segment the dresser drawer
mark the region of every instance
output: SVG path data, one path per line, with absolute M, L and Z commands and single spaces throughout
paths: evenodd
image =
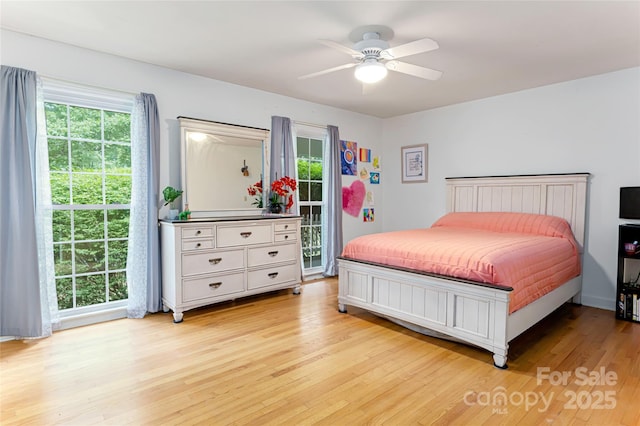
M 185 251 L 201 250 L 208 249 L 214 249 L 214 243 L 212 238 L 208 239 L 182 239 L 182 250 Z
M 279 242 L 296 241 L 297 239 L 297 233 L 295 232 L 291 232 L 289 233 L 285 233 L 275 234 L 274 236 L 274 240 L 275 242 Z
M 244 268 L 244 250 L 233 250 L 216 252 L 185 254 L 182 255 L 182 275 L 187 276 L 208 273 L 224 272 L 225 271 Z
M 202 299 L 206 299 L 244 291 L 244 273 L 240 272 L 238 273 L 193 279 L 183 280 L 183 302 L 189 302 Z
M 272 229 L 271 225 L 246 225 L 248 226 L 218 227 L 217 233 L 217 246 L 220 247 L 243 246 L 249 245 L 269 243 L 272 241 Z
M 193 238 L 214 237 L 214 231 L 212 226 L 203 226 L 201 227 L 186 227 L 182 229 L 182 238 L 184 239 Z
M 294 222 L 282 222 L 280 223 L 276 223 L 274 224 L 274 228 L 275 232 L 279 232 L 296 231 L 296 223 Z
M 265 265 L 295 260 L 297 256 L 297 246 L 293 243 L 288 245 L 279 245 L 266 247 L 252 248 L 248 249 L 248 267 Z
M 297 264 L 294 264 L 262 269 L 248 272 L 248 289 L 252 289 L 274 285 L 290 281 L 299 281 L 300 271 Z

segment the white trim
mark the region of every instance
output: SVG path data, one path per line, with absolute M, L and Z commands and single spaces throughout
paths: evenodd
M 62 330 L 99 323 L 112 320 L 126 318 L 127 316 L 127 310 L 126 306 L 119 307 L 97 311 L 84 313 L 65 317 L 61 317 L 59 322 L 55 330 Z
M 91 108 L 99 108 L 112 111 L 131 113 L 135 100 L 135 94 L 120 92 L 68 82 L 42 77 L 44 102 L 60 103 Z

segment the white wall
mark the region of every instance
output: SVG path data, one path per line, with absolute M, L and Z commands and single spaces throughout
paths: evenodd
M 341 139 L 351 140 L 376 151 L 379 145 L 382 123 L 381 119 L 206 78 L 29 36 L 1 29 L 0 36 L 0 60 L 2 64 L 32 70 L 43 76 L 77 83 L 134 93 L 153 93 L 157 99 L 161 124 L 161 170 L 160 187 L 168 185 L 180 186 L 180 162 L 179 128 L 176 117 L 183 116 L 270 129 L 272 115 L 287 116 L 294 120 L 325 125 L 338 125 Z M 361 219 L 344 214 L 344 239 L 348 240 L 358 235 L 381 231 L 382 220 L 365 224 Z M 377 199 L 382 199 L 381 190 L 377 185 L 373 190 L 380 193 Z M 344 184 L 350 186 L 352 179 L 345 176 Z
M 587 219 L 588 228 L 584 262 L 583 304 L 613 309 L 617 261 L 617 227 L 621 222 L 618 218 L 619 186 L 640 185 L 640 68 L 625 70 L 413 114 L 385 120 L 382 145 L 386 178 L 383 190 L 385 209 L 383 228 L 389 230 L 428 226 L 445 212 L 445 177 L 574 172 L 591 172 Z M 400 146 L 429 143 L 429 183 L 400 184 Z
M 48 77 L 134 93 L 143 92 L 154 93 L 158 100 L 161 123 L 161 185 L 180 185 L 178 117 L 185 116 L 265 128 L 269 128 L 271 115 L 287 116 L 299 121 L 338 125 L 342 139 L 352 140 L 382 156 L 381 185 L 367 186 L 375 191 L 376 222 L 363 224 L 362 219 L 344 215 L 344 241 L 363 234 L 388 230 L 428 226 L 445 211 L 445 176 L 460 176 L 572 172 L 588 172 L 592 173 L 588 217 L 588 229 L 585 258 L 583 304 L 613 309 L 615 288 L 618 200 L 618 187 L 628 185 L 640 185 L 640 69 L 636 68 L 384 120 L 116 57 L 7 31 L 0 30 L 0 60 L 2 64 L 30 69 Z M 429 143 L 429 183 L 400 184 L 400 146 Z M 343 185 L 350 186 L 356 177 L 343 177 Z

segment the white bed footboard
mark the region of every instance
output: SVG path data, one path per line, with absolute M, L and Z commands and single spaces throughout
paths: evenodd
M 572 297 L 579 297 L 581 289 L 581 276 L 575 278 L 529 305 L 509 315 L 510 290 L 378 265 L 339 257 L 339 310 L 346 313 L 347 305 L 356 306 L 388 318 L 406 326 L 429 330 L 491 351 L 496 367 L 506 368 L 508 342 L 536 323 Z M 490 211 L 534 213 L 558 216 L 568 220 L 582 252 L 585 239 L 586 194 L 589 173 L 574 174 L 457 178 L 447 178 L 448 211 Z
M 339 258 L 339 310 L 346 313 L 346 305 L 356 306 L 381 315 L 407 322 L 489 350 L 493 353 L 496 366 L 505 367 L 508 346 L 506 322 L 510 291 L 399 270 Z

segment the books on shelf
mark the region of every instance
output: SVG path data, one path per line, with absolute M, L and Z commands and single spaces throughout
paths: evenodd
M 618 317 L 631 320 L 640 322 L 640 298 L 638 297 L 640 290 L 633 292 L 629 289 L 620 293 L 618 298 L 616 310 L 617 310 Z

